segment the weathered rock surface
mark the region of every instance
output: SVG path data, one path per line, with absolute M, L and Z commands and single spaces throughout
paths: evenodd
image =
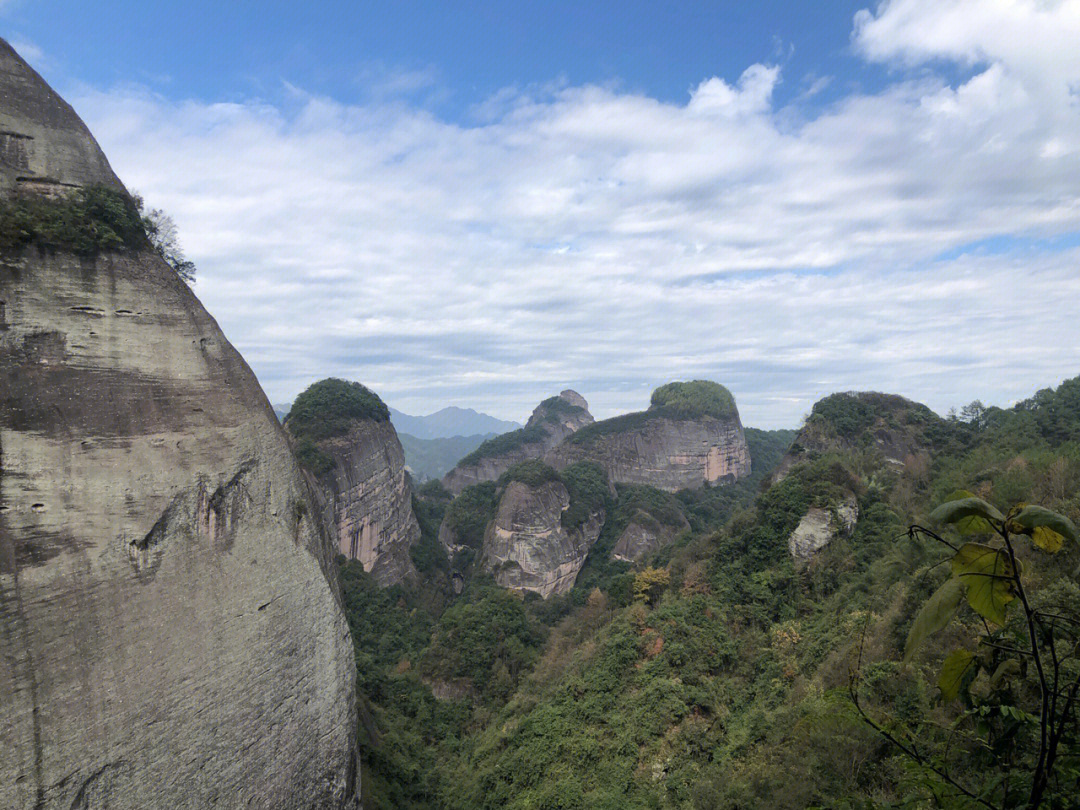
M 443 478 L 443 485 L 456 496 L 466 487 L 481 482 L 496 480 L 511 467 L 525 460 L 541 458 L 566 438 L 581 428 L 594 422 L 586 401 L 579 393 L 568 389 L 538 405 L 524 428 L 501 435 L 485 442 L 475 451 L 465 458 Z
M 18 189 L 51 195 L 89 184 L 101 184 L 120 190 L 122 186 L 91 134 L 70 106 L 57 94 L 28 66 L 8 43 L 0 39 L 0 195 Z
M 570 506 L 570 495 L 561 481 L 549 481 L 535 488 L 520 481 L 510 481 L 502 492 L 495 519 L 489 524 L 484 540 L 483 563 L 485 568 L 493 572 L 497 583 L 506 588 L 535 591 L 545 598 L 553 593 L 564 593 L 571 589 L 590 549 L 600 535 L 605 516 L 603 510 L 592 511 L 580 527 L 568 529 L 562 525 L 562 514 Z
M 329 537 L 313 518 L 312 498 L 255 376 L 184 283 L 163 260 L 147 251 L 104 254 L 94 260 L 32 250 L 0 258 L 0 805 L 15 810 L 184 807 L 339 808 L 353 805 L 357 778 L 353 647 L 337 595 Z M 107 162 L 78 118 L 4 42 L 0 46 L 0 119 L 4 191 L 28 177 L 64 184 L 116 181 Z
M 336 462 L 332 470 L 316 481 L 320 501 L 334 530 L 340 552 L 351 559 L 358 559 L 381 587 L 418 578 L 410 553 L 410 547 L 420 538 L 421 530 L 412 509 L 412 491 L 405 468 L 402 447 L 391 422 L 362 419 L 354 422 L 348 433 L 322 441 L 317 446 Z
M 690 528 L 684 517 L 680 525 L 670 525 L 661 523 L 646 513 L 642 512 L 635 515 L 628 523 L 616 542 L 610 555 L 614 559 L 629 562 L 635 562 L 671 542 L 682 532 Z
M 645 484 L 666 491 L 700 487 L 704 484 L 729 483 L 750 474 L 751 462 L 747 445 L 737 413 L 730 419 L 703 417 L 692 419 L 678 419 L 662 416 L 653 417 L 644 412 L 601 422 L 587 432 L 563 442 L 545 456 L 545 460 L 559 470 L 577 461 L 588 460 L 598 463 L 613 483 Z
M 854 496 L 848 496 L 832 510 L 818 507 L 810 507 L 790 536 L 788 542 L 789 552 L 797 564 L 805 564 L 819 551 L 840 536 L 849 536 L 854 530 L 858 516 L 858 505 Z

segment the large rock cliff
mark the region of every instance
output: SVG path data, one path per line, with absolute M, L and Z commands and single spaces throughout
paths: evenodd
M 405 468 L 402 446 L 389 419 L 389 411 L 375 394 L 357 383 L 328 379 L 315 384 L 298 397 L 284 423 L 295 441 L 300 460 L 309 469 L 327 524 L 333 526 L 339 552 L 350 559 L 358 559 L 381 587 L 417 578 L 409 548 L 420 538 L 421 530 L 412 509 L 412 491 Z
M 138 244 L 96 254 L 5 248 L 0 254 L 0 806 L 14 810 L 183 807 L 338 808 L 354 805 L 357 775 L 353 649 L 336 591 L 329 540 L 314 518 L 311 496 L 256 378 L 185 284 L 157 254 Z M 126 199 L 104 156 L 73 111 L 4 43 L 0 42 L 0 110 L 3 216 L 10 216 L 13 195 L 64 198 L 85 184 L 99 183 Z
M 571 589 L 590 549 L 600 535 L 606 515 L 603 493 L 607 487 L 598 468 L 573 470 L 565 477 L 539 462 L 531 461 L 512 469 L 500 483 L 502 487 L 495 516 L 488 526 L 484 537 L 482 559 L 484 568 L 492 572 L 498 585 L 512 589 L 533 591 L 545 598 L 553 593 L 561 594 Z
M 587 460 L 599 463 L 613 483 L 643 484 L 668 491 L 732 482 L 749 474 L 751 462 L 737 408 L 729 392 L 713 382 L 695 381 L 690 383 L 672 383 L 655 390 L 649 410 L 608 419 L 579 430 L 545 455 L 545 461 L 560 469 L 578 461 Z
M 443 479 L 443 485 L 455 495 L 460 494 L 465 487 L 487 481 L 494 481 L 513 466 L 525 460 L 540 458 L 573 433 L 594 422 L 585 399 L 575 391 L 565 390 L 557 396 L 543 401 L 536 408 L 524 428 L 501 435 L 486 441 L 478 448 L 460 461 Z

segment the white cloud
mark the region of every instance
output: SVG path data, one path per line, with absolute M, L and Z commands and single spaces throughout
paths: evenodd
M 605 87 L 560 85 L 499 93 L 473 125 L 449 122 L 398 98 L 349 105 L 297 92 L 281 103 L 205 104 L 131 90 L 83 91 L 74 100 L 127 184 L 173 214 L 201 276 L 196 290 L 278 402 L 327 373 L 359 379 L 405 410 L 422 411 L 456 402 L 520 420 L 541 397 L 573 384 L 605 415 L 644 406 L 651 386 L 670 379 L 705 376 L 730 384 L 750 425 L 794 424 L 822 394 L 851 387 L 895 390 L 942 408 L 976 398 L 1004 403 L 1080 370 L 1078 249 L 1033 250 L 1041 239 L 1080 232 L 1080 106 L 1061 101 L 1073 76 L 1074 55 L 1057 45 L 1078 4 L 979 3 L 966 29 L 953 3 L 900 1 L 857 16 L 853 36 L 859 54 L 903 66 L 945 59 L 972 65 L 970 76 L 955 87 L 925 68 L 872 95 L 851 95 L 807 119 L 773 104 L 780 68 L 752 64 L 735 83 L 708 77 L 679 105 Z M 993 253 L 975 251 L 944 262 L 933 257 L 976 241 L 999 238 Z M 1033 54 L 1048 28 L 1056 29 L 1045 53 Z M 1024 47 L 997 33 L 1007 23 Z

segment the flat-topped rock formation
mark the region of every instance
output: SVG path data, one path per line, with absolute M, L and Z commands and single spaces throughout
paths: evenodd
M 590 549 L 600 535 L 606 516 L 603 494 L 607 488 L 601 470 L 591 465 L 584 465 L 561 476 L 552 469 L 537 461 L 530 461 L 511 469 L 500 482 L 501 491 L 495 515 L 483 537 L 482 566 L 493 573 L 497 583 L 511 589 L 534 591 L 545 598 L 553 593 L 562 594 L 571 589 Z
M 749 474 L 751 461 L 734 399 L 722 386 L 706 381 L 672 383 L 657 389 L 653 394 L 650 409 L 597 422 L 576 432 L 545 455 L 545 460 L 558 469 L 579 461 L 588 460 L 598 463 L 613 483 L 643 484 L 668 491 L 732 482 Z
M 516 464 L 529 459 L 540 458 L 573 433 L 594 422 L 585 399 L 575 391 L 566 390 L 557 395 L 541 402 L 534 411 L 524 428 L 506 433 L 486 441 L 478 448 L 460 461 L 443 479 L 443 485 L 455 495 L 460 494 L 465 487 L 486 481 L 494 481 Z
M 182 280 L 143 240 L 77 256 L 62 245 L 40 252 L 31 233 L 28 246 L 0 248 L 0 807 L 12 810 L 181 807 L 338 808 L 354 806 L 357 793 L 355 675 L 353 647 L 339 601 L 329 538 L 316 520 L 312 497 L 256 378 Z M 9 216 L 20 195 L 31 194 L 44 205 L 67 205 L 83 184 L 102 184 L 123 207 L 131 202 L 78 117 L 5 43 L 0 43 L 0 217 Z
M 420 528 L 412 509 L 412 493 L 404 461 L 404 454 L 386 407 L 376 395 L 359 384 L 330 378 L 313 385 L 298 397 L 285 421 L 301 462 L 309 471 L 328 525 L 333 527 L 339 552 L 350 559 L 358 559 L 381 587 L 417 579 L 409 548 L 420 538 Z

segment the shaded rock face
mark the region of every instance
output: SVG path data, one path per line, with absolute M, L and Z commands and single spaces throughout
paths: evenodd
M 315 519 L 312 497 L 255 377 L 184 283 L 156 254 L 126 252 L 85 259 L 34 250 L 0 257 L 0 608 L 0 807 L 14 810 L 171 807 L 338 808 L 354 806 L 357 786 L 354 653 L 337 592 L 330 539 Z M 114 180 L 102 154 L 75 116 L 4 43 L 0 49 L 0 106 L 3 128 L 35 139 L 26 164 L 37 174 L 72 183 Z
M 568 389 L 538 405 L 524 428 L 503 435 L 484 443 L 474 454 L 470 454 L 443 478 L 443 485 L 456 496 L 466 487 L 486 481 L 494 481 L 516 464 L 529 459 L 541 458 L 566 438 L 595 420 L 589 412 L 587 401 L 577 392 Z
M 729 483 L 750 474 L 751 460 L 741 424 L 737 416 L 729 421 L 708 417 L 692 420 L 679 420 L 663 417 L 640 419 L 623 430 L 613 430 L 581 443 L 575 440 L 565 441 L 546 455 L 545 460 L 559 470 L 577 461 L 590 460 L 599 464 L 613 483 L 642 484 L 670 492 L 710 484 Z
M 519 481 L 511 481 L 501 495 L 496 516 L 489 525 L 485 535 L 482 556 L 484 568 L 493 572 L 497 583 L 503 587 L 537 592 L 544 598 L 553 593 L 562 594 L 571 589 L 590 549 L 600 535 L 605 516 L 603 511 L 593 512 L 581 527 L 567 530 L 561 523 L 562 514 L 569 506 L 570 500 L 566 487 L 559 481 L 550 481 L 536 488 Z
M 380 586 L 387 586 L 418 578 L 408 549 L 420 538 L 421 530 L 412 509 L 412 491 L 405 468 L 402 448 L 391 422 L 362 419 L 355 422 L 347 434 L 319 442 L 318 448 L 335 460 L 334 468 L 315 483 L 330 526 L 334 527 L 338 550 L 348 558 L 359 560 Z
M 858 515 L 858 505 L 854 496 L 848 496 L 832 510 L 815 507 L 810 507 L 790 536 L 788 542 L 789 552 L 797 564 L 805 564 L 819 551 L 839 536 L 849 536 L 854 530 Z
M 690 528 L 684 517 L 681 525 L 673 526 L 660 523 L 647 514 L 641 513 L 631 519 L 617 540 L 610 555 L 614 559 L 629 562 L 635 562 L 673 541 L 681 532 Z

